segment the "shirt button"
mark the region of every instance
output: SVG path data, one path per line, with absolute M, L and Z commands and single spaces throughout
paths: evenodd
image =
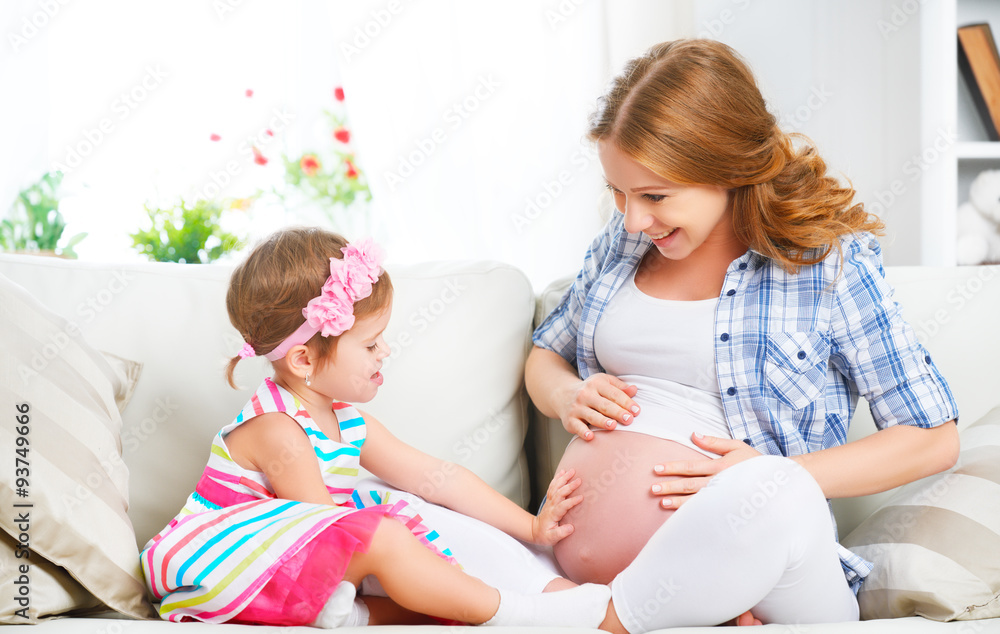
M 727 394 L 731 396 L 735 395 L 736 391 L 735 387 L 729 387 L 727 390 Z
M 740 263 L 738 268 L 741 270 L 745 270 L 747 268 L 747 264 L 745 263 Z
M 728 333 L 723 333 L 720 337 L 721 341 L 725 342 L 729 340 L 729 338 L 730 338 Z
M 931 357 L 928 355 L 926 355 L 924 359 L 926 363 L 930 364 L 931 362 Z
M 805 352 L 800 350 L 797 355 L 798 359 L 805 359 L 807 355 L 806 354 Z
M 753 446 L 752 443 L 752 442 L 749 438 L 746 438 L 742 439 L 742 442 L 751 447 Z
M 726 294 L 727 296 L 731 296 L 735 295 L 736 291 L 733 289 L 729 289 Z

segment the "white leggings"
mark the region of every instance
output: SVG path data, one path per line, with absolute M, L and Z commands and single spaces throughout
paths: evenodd
M 687 502 L 656 531 L 633 562 L 612 581 L 612 599 L 620 621 L 631 634 L 669 627 L 717 625 L 749 610 L 764 623 L 801 624 L 858 620 L 858 604 L 846 581 L 840 562 L 829 509 L 820 487 L 804 468 L 788 458 L 761 455 L 733 466 L 714 477 L 706 487 Z
M 807 471 L 789 458 L 763 455 L 732 466 L 713 478 L 709 485 L 688 501 L 657 530 L 633 562 L 612 581 L 612 599 L 620 621 L 631 634 L 671 627 L 719 625 L 749 610 L 764 623 L 801 624 L 858 620 L 858 604 L 846 581 L 840 563 L 830 513 L 821 489 Z M 425 522 L 451 541 L 453 553 L 468 573 L 499 589 L 510 588 L 527 593 L 537 592 L 560 573 L 550 550 L 527 546 L 484 523 L 421 501 Z M 365 585 L 365 592 L 378 591 Z

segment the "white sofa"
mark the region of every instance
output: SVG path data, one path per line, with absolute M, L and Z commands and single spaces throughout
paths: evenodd
M 236 377 L 243 391 L 230 390 L 223 378 L 224 365 L 242 343 L 225 314 L 224 294 L 230 268 L 222 265 L 104 264 L 5 254 L 0 255 L 0 273 L 56 314 L 74 321 L 70 339 L 143 365 L 122 417 L 119 441 L 127 471 L 128 515 L 138 549 L 172 517 L 194 486 L 205 463 L 211 438 L 241 407 L 266 370 L 266 362 L 256 359 L 241 363 Z M 523 384 L 523 366 L 534 322 L 552 307 L 569 282 L 561 279 L 537 298 L 524 274 L 511 266 L 492 262 L 432 262 L 388 266 L 397 290 L 393 316 L 386 337 L 393 350 L 384 370 L 386 381 L 377 398 L 366 407 L 406 442 L 470 468 L 496 488 L 526 507 L 544 486 L 569 437 L 558 426 L 532 412 Z M 996 329 L 1000 312 L 1000 267 L 971 268 L 889 268 L 888 277 L 898 288 L 897 299 L 951 385 L 961 410 L 961 430 L 1000 404 L 1000 341 Z M 764 632 L 1000 632 L 1000 619 L 942 622 L 915 616 L 853 623 L 800 626 L 767 625 Z M 205 629 L 209 625 L 137 620 L 108 613 L 42 621 L 34 626 L 39 634 L 150 634 L 168 628 Z M 843 537 L 875 510 L 888 494 L 834 502 Z M 5 360 L 0 416 L 10 438 L 18 385 L 11 358 Z M 0 607 L 17 595 L 18 562 L 5 558 Z M 36 506 L 32 517 L 31 540 L 53 539 L 50 522 Z M 4 455 L 2 516 L 11 516 L 10 455 Z M 874 428 L 863 403 L 852 427 L 852 438 L 870 433 Z M 0 333 L 9 327 L 9 307 L 0 303 Z M 47 599 L 32 581 L 33 605 Z M 47 399 L 36 394 L 32 406 L 41 410 Z M 1000 568 L 1000 552 L 983 553 Z M 48 431 L 31 427 L 32 443 Z M 72 574 L 90 588 L 84 570 Z M 119 374 L 136 373 L 135 365 L 125 365 Z M 54 339 L 28 342 L 42 349 Z M 32 574 L 41 574 L 34 557 Z M 1 438 L 5 454 L 13 452 Z M 1000 497 L 982 503 L 998 505 Z

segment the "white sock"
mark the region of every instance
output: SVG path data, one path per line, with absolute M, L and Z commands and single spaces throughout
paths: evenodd
M 327 629 L 356 626 L 367 626 L 369 619 L 369 610 L 362 600 L 356 597 L 356 587 L 348 581 L 342 581 L 332 593 L 311 626 Z
M 597 628 L 604 620 L 611 595 L 609 586 L 594 584 L 585 584 L 568 590 L 530 595 L 524 595 L 509 591 L 501 591 L 499 606 L 495 615 L 482 625 L 501 626 L 568 626 Z

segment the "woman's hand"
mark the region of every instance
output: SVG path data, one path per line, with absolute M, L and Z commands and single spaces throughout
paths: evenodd
M 613 430 L 619 424 L 628 425 L 639 412 L 639 406 L 631 399 L 636 395 L 637 387 L 626 383 L 617 377 L 602 373 L 589 376 L 586 380 L 578 381 L 563 393 L 558 409 L 559 417 L 564 427 L 568 432 L 586 440 L 591 440 L 594 436 L 588 425 L 602 429 Z
M 692 434 L 692 440 L 697 446 L 720 455 L 717 459 L 669 462 L 655 465 L 653 471 L 658 476 L 680 476 L 674 479 L 652 485 L 651 491 L 653 495 L 661 496 L 660 504 L 663 508 L 674 510 L 678 508 L 704 487 L 714 476 L 732 465 L 762 454 L 740 440 Z
M 539 545 L 552 545 L 571 534 L 574 529 L 572 525 L 559 523 L 569 510 L 584 500 L 582 495 L 569 497 L 580 485 L 582 481 L 579 477 L 574 479 L 575 470 L 566 471 L 559 471 L 553 479 L 548 488 L 544 505 L 532 522 L 532 542 Z

